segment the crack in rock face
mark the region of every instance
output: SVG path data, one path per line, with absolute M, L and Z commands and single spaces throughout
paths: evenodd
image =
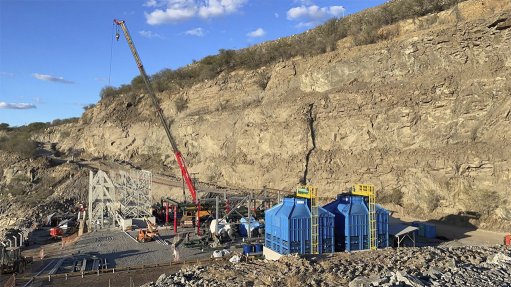
M 312 144 L 312 146 L 308 151 L 306 155 L 305 162 L 305 167 L 303 177 L 300 183 L 305 185 L 307 183 L 308 169 L 309 165 L 310 157 L 313 151 L 315 150 L 316 146 L 315 137 L 314 122 L 315 120 L 313 112 L 314 104 L 309 104 L 309 106 L 307 114 L 307 118 Z

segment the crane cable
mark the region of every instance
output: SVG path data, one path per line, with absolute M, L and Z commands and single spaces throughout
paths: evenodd
M 114 32 L 116 28 L 115 25 L 116 27 L 115 23 L 113 23 L 112 30 L 112 36 L 111 43 L 110 56 L 109 69 L 108 86 L 110 86 L 111 80 L 112 60 L 113 58 L 113 50 L 114 36 Z M 117 33 L 115 37 L 116 38 L 118 39 L 118 32 L 115 33 Z

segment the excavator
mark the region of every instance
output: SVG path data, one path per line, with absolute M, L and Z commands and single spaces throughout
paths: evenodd
M 146 90 L 149 95 L 158 118 L 160 119 L 161 123 L 165 130 L 168 139 L 170 143 L 183 177 L 185 181 L 192 198 L 193 203 L 197 206 L 197 210 L 196 214 L 197 220 L 197 234 L 200 235 L 200 219 L 201 209 L 200 202 L 198 201 L 195 187 L 188 171 L 182 154 L 178 148 L 174 138 L 171 133 L 170 126 L 164 115 L 146 72 L 134 44 L 124 20 L 120 20 L 114 19 L 114 24 L 121 28 L 132 53 L 141 76 L 145 84 Z M 116 39 L 119 40 L 120 36 L 118 31 L 116 34 Z

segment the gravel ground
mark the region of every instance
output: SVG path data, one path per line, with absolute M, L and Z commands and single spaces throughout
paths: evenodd
M 84 234 L 76 243 L 66 248 L 71 253 L 99 253 L 99 256 L 107 259 L 108 267 L 116 267 L 135 266 L 145 264 L 149 264 L 166 263 L 173 259 L 170 245 L 164 245 L 155 241 L 139 243 L 128 237 L 124 232 L 117 230 L 103 230 Z M 211 253 L 208 249 L 203 252 L 198 248 L 185 248 L 182 243 L 179 248 L 181 260 L 194 260 L 202 258 L 209 257 Z M 173 242 L 175 235 L 172 230 L 160 230 L 159 232 L 162 239 L 168 242 Z M 132 237 L 136 237 L 136 232 L 129 232 Z M 183 228 L 180 232 L 187 232 Z M 180 235 L 184 238 L 184 234 Z
M 349 253 L 338 253 L 319 258 L 314 257 L 304 258 L 296 256 L 286 256 L 277 261 L 258 260 L 246 263 L 238 263 L 234 264 L 227 262 L 222 264 L 209 266 L 199 266 L 184 268 L 177 273 L 169 276 L 162 275 L 156 282 L 147 283 L 142 287 L 196 286 L 351 286 L 492 286 L 511 286 L 511 250 L 500 246 L 479 247 L 465 246 L 463 247 L 431 247 L 390 249 Z

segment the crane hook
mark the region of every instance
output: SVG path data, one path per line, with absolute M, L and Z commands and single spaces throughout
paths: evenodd
M 117 32 L 115 36 L 116 40 L 119 41 L 120 36 L 121 35 Z

